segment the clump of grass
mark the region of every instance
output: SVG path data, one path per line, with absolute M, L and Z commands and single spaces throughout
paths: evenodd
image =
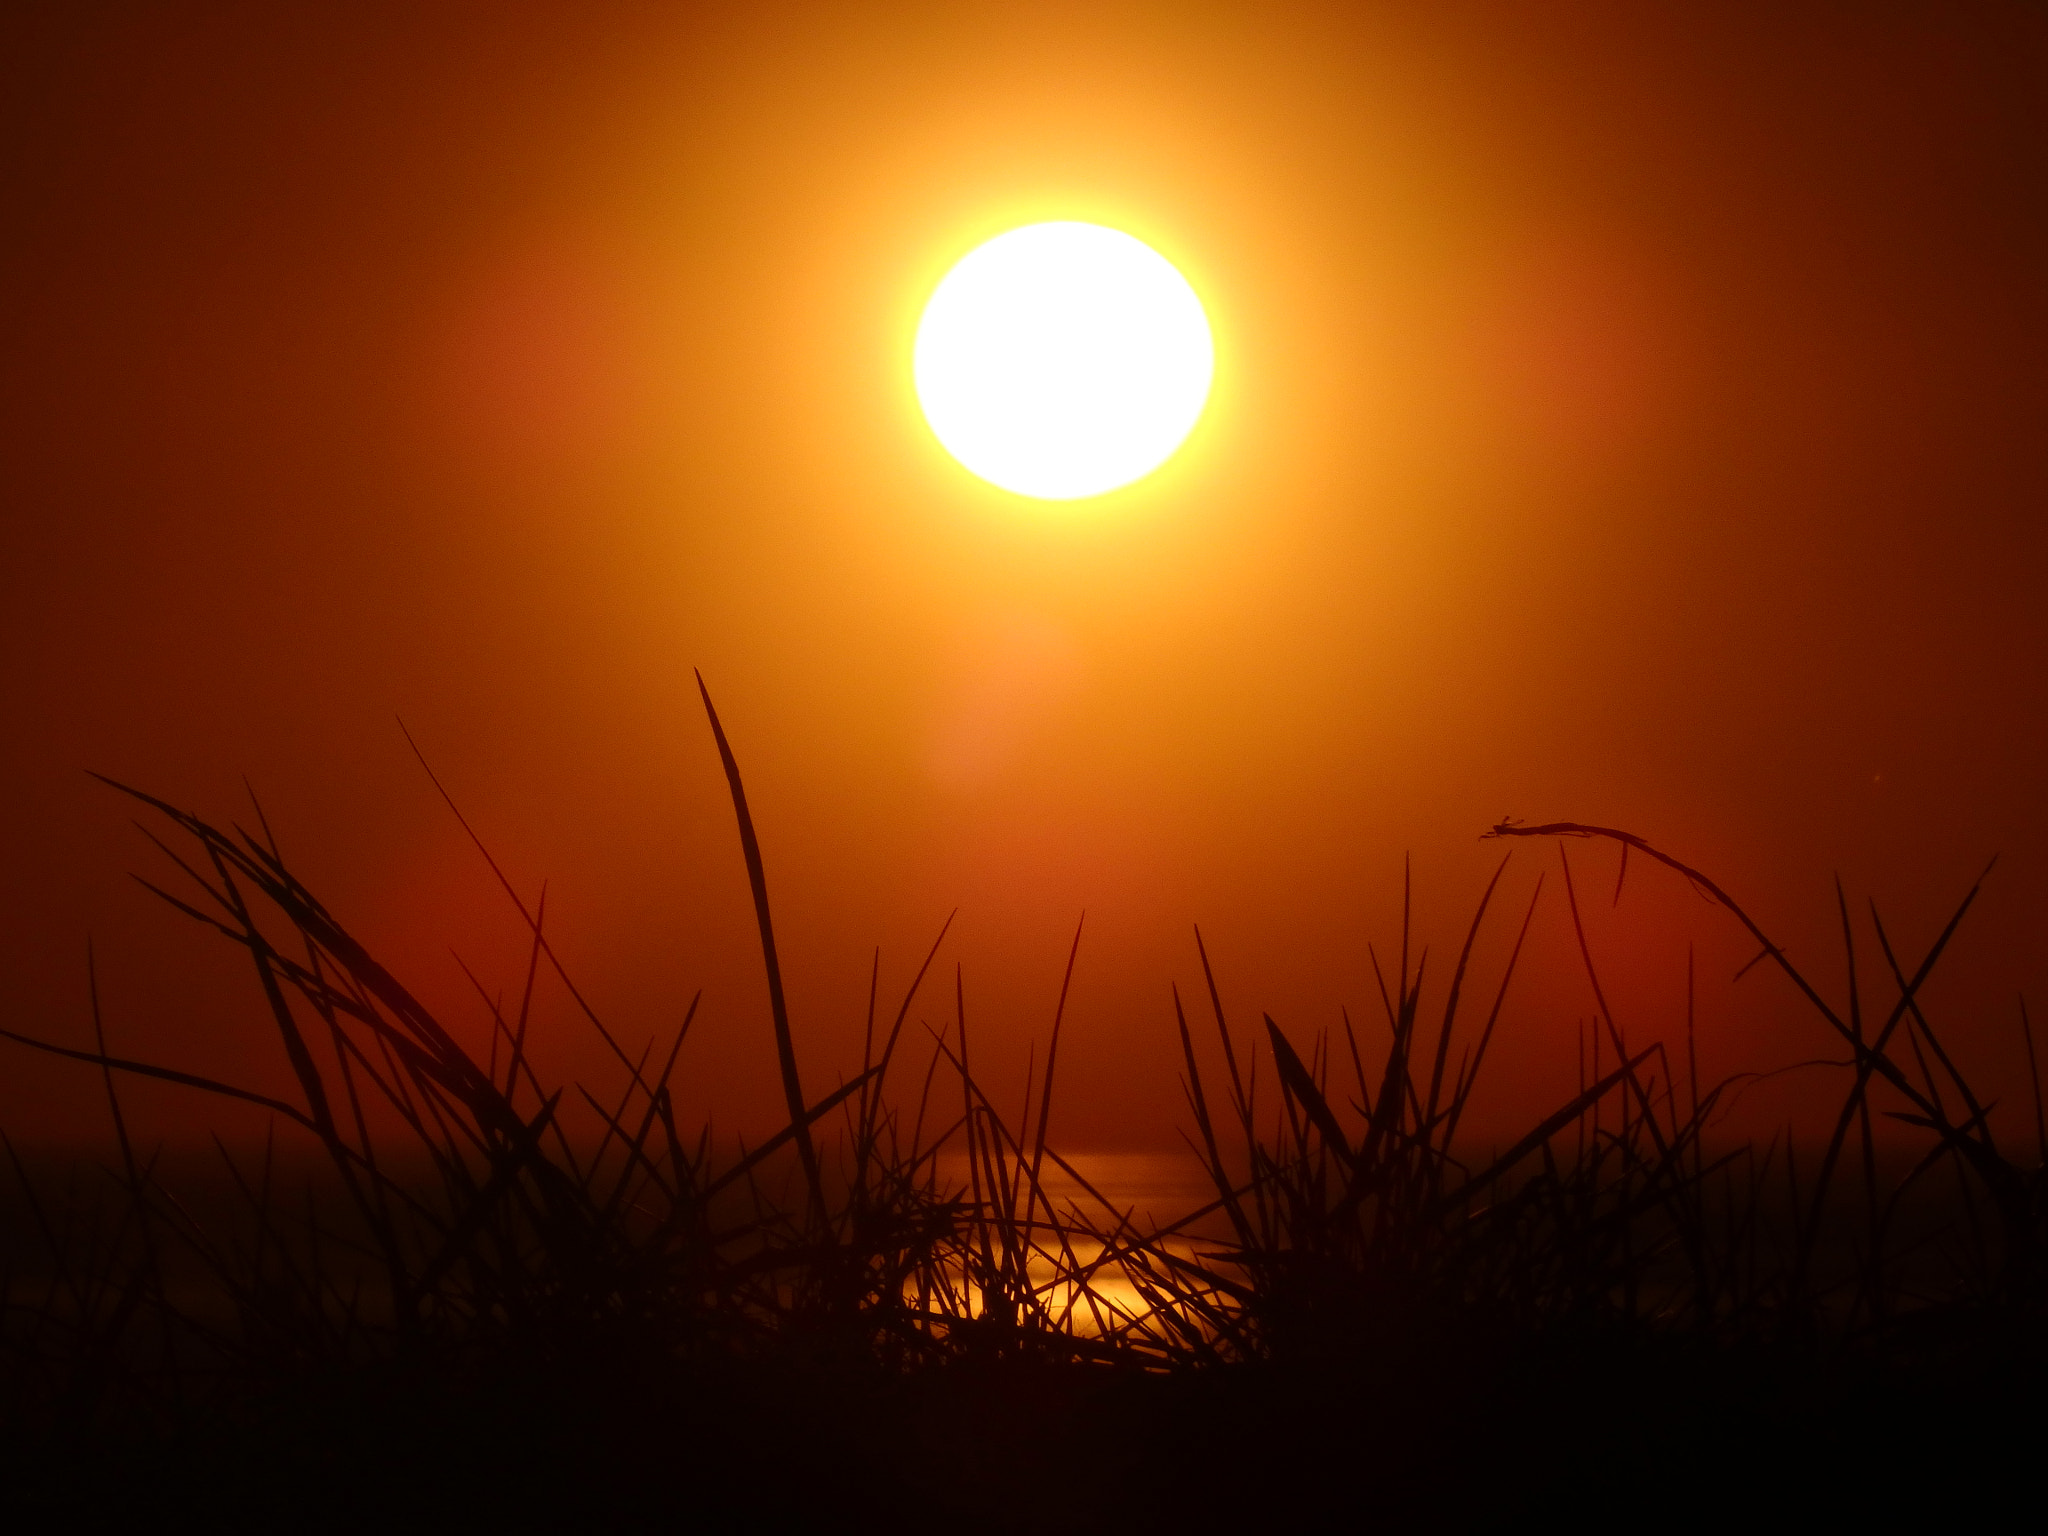
M 1929 1023 L 1919 997 L 1982 885 L 1980 876 L 1909 976 L 1874 906 L 1870 920 L 1897 993 L 1873 1028 L 1855 981 L 1854 935 L 1845 898 L 1838 900 L 1850 978 L 1847 1009 L 1837 1010 L 1718 884 L 1630 833 L 1572 823 L 1528 827 L 1504 822 L 1490 836 L 1610 840 L 1675 872 L 1741 924 L 1795 988 L 1848 1051 L 1834 1066 L 1844 1086 L 1832 1133 L 1803 1182 L 1793 1141 L 1707 1150 L 1717 1109 L 1750 1073 L 1701 1085 L 1689 1001 L 1684 1064 L 1658 1042 L 1633 1047 L 1609 1004 L 1581 917 L 1572 864 L 1560 840 L 1562 883 L 1595 1008 L 1589 1073 L 1582 1038 L 1580 1091 L 1508 1147 L 1473 1163 L 1457 1139 L 1544 885 L 1539 880 L 1482 1024 L 1459 1033 L 1471 952 L 1507 863 L 1486 887 L 1433 1022 L 1423 1008 L 1426 953 L 1411 966 L 1407 922 L 1392 986 L 1380 980 L 1387 1041 L 1376 1071 L 1369 1070 L 1348 1012 L 1340 1045 L 1323 1036 L 1305 1056 L 1270 1015 L 1262 1021 L 1278 1088 L 1262 1116 L 1255 1072 L 1244 1073 L 1205 949 L 1200 958 L 1226 1074 L 1220 1107 L 1205 1083 L 1181 999 L 1174 994 L 1197 1150 L 1234 1235 L 1200 1277 L 1237 1304 L 1203 1313 L 1239 1355 L 1323 1352 L 1364 1329 L 1377 1338 L 1446 1314 L 1523 1336 L 1593 1320 L 1721 1341 L 1762 1336 L 1878 1348 L 1902 1320 L 1988 1310 L 2031 1326 L 2043 1303 L 2040 1262 L 2048 1154 L 2033 1078 L 2037 1158 L 2022 1164 L 1998 1145 L 1989 1113 Z M 1944 1164 L 1957 1176 L 1959 1226 L 1898 1241 L 1900 1210 Z M 1928 1143 L 1898 1177 L 1883 1179 L 1870 1122 L 1880 1112 L 1927 1133 Z M 1946 1261 L 1930 1284 L 1924 1248 L 1938 1239 Z M 1846 1151 L 1860 1176 L 1845 1209 L 1841 1188 Z
M 266 824 L 226 829 L 124 785 L 172 834 L 150 833 L 185 884 L 145 886 L 246 953 L 299 1092 L 295 1102 L 161 1065 L 1 1032 L 19 1043 L 96 1067 L 104 1077 L 120 1154 L 120 1209 L 84 1239 L 59 1228 L 17 1157 L 26 1207 L 47 1236 L 52 1266 L 32 1300 L 19 1283 L 8 1294 L 8 1335 L 17 1354 L 78 1381 L 111 1360 L 152 1399 L 210 1380 L 255 1380 L 281 1367 L 331 1367 L 396 1358 L 464 1361 L 506 1349 L 559 1356 L 625 1347 L 699 1359 L 792 1347 L 856 1353 L 895 1368 L 980 1353 L 1159 1363 L 1173 1357 L 1175 1327 L 1104 1294 L 1104 1278 L 1142 1261 L 1148 1241 L 1055 1206 L 1043 1180 L 1049 1166 L 1090 1187 L 1046 1140 L 1060 1017 L 1035 1113 L 1009 1124 L 971 1071 L 964 987 L 956 977 L 954 1021 L 931 1041 L 913 1116 L 894 1099 L 911 1011 L 937 956 L 938 942 L 883 1029 L 872 997 L 861 1070 L 822 1097 L 806 1096 L 783 995 L 766 879 L 738 767 L 707 694 L 705 706 L 728 777 L 759 923 L 787 1122 L 764 1142 L 721 1164 L 705 1128 L 679 1125 L 671 1088 L 697 1003 L 668 1038 L 631 1053 L 573 985 L 547 938 L 545 898 L 529 906 L 491 862 L 530 935 L 522 985 L 509 1008 L 476 982 L 493 1026 L 489 1054 L 480 1060 L 355 939 L 287 866 Z M 230 1232 L 197 1220 L 129 1141 L 117 1081 L 144 1076 L 258 1106 L 311 1141 L 326 1160 L 325 1197 L 303 1212 L 291 1209 L 269 1144 L 255 1167 L 221 1147 L 222 1166 L 243 1204 Z M 552 970 L 618 1069 L 608 1090 L 545 1083 L 528 1050 L 536 987 Z M 562 1106 L 572 1095 L 600 1129 L 594 1146 L 570 1134 Z M 793 1153 L 802 1197 L 778 1201 L 769 1174 Z M 942 1184 L 943 1154 L 965 1150 L 967 1188 Z M 204 1279 L 197 1307 L 179 1296 Z M 832 1165 L 818 1142 L 836 1131 Z M 941 1069 L 956 1083 L 950 1112 Z
M 9 1142 L 20 1220 L 35 1242 L 10 1241 L 0 1318 L 11 1400 L 83 1422 L 164 1417 L 302 1382 L 400 1369 L 409 1381 L 675 1371 L 729 1383 L 735 1368 L 904 1382 L 962 1369 L 1200 1378 L 1232 1367 L 1414 1358 L 1590 1335 L 1883 1355 L 1948 1318 L 1989 1318 L 2030 1339 L 2042 1315 L 2048 1118 L 2031 1083 L 2036 1157 L 2023 1161 L 1994 1137 L 1992 1115 L 1927 1018 L 1921 995 L 1980 886 L 1909 970 L 1873 906 L 1869 921 L 1895 994 L 1878 1008 L 1859 994 L 1850 909 L 1837 889 L 1850 983 L 1837 1008 L 1711 879 L 1627 832 L 1572 823 L 1496 826 L 1493 837 L 1558 839 L 1562 887 L 1597 1012 L 1577 1091 L 1504 1149 L 1477 1156 L 1459 1136 L 1499 1031 L 1544 881 L 1536 882 L 1501 974 L 1481 990 L 1471 960 L 1508 864 L 1494 871 L 1439 994 L 1406 917 L 1390 974 L 1374 954 L 1384 1028 L 1300 1041 L 1268 1015 L 1255 1035 L 1233 1026 L 1198 931 L 1208 1022 L 1193 1024 L 1174 990 L 1193 1153 L 1214 1198 L 1164 1225 L 1117 1206 L 1048 1137 L 1077 929 L 1043 1063 L 1008 1116 L 975 1074 L 964 982 L 956 966 L 946 1027 L 912 1033 L 946 930 L 893 1011 L 871 990 L 860 1068 L 822 1096 L 807 1090 L 783 990 L 765 872 L 737 761 L 706 693 L 756 910 L 786 1122 L 761 1144 L 721 1158 L 706 1128 L 680 1124 L 672 1088 L 697 1004 L 671 1033 L 632 1052 L 574 986 L 548 941 L 545 896 L 529 905 L 491 862 L 528 935 L 523 978 L 509 1007 L 478 982 L 492 1037 L 480 1060 L 354 938 L 287 865 L 266 823 L 225 829 L 134 789 L 180 882 L 147 887 L 246 954 L 297 1090 L 290 1100 L 107 1051 L 94 990 L 95 1049 L 0 1035 L 97 1069 L 104 1083 L 119 1162 L 98 1200 L 55 1190 Z M 1738 1079 L 1701 1083 L 1690 1023 L 1682 1065 L 1660 1042 L 1634 1044 L 1610 1007 L 1583 923 L 1569 845 L 1608 840 L 1682 877 L 1746 930 L 1844 1048 L 1832 1134 L 1803 1170 L 1793 1145 L 1711 1147 L 1709 1130 Z M 137 1075 L 260 1107 L 274 1118 L 260 1158 L 218 1149 L 233 1208 L 199 1212 L 130 1136 L 118 1084 Z M 537 988 L 552 974 L 608 1051 L 615 1078 L 601 1086 L 547 1083 L 529 1051 Z M 1941 1169 L 1957 1182 L 1948 1225 L 1906 1232 L 1906 1213 Z M 1913 1127 L 1925 1144 L 1902 1171 L 1885 1167 L 1872 1128 L 1879 1114 Z M 318 1156 L 317 1195 L 276 1142 L 278 1125 Z M 1196 1038 L 1212 1026 L 1223 1071 L 1203 1070 Z M 571 1134 L 571 1100 L 593 1133 Z

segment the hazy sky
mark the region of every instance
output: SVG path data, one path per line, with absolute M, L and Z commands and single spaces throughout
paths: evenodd
M 85 1040 L 85 938 L 95 936 L 115 1046 L 260 1085 L 283 1080 L 235 961 L 126 881 L 154 859 L 92 767 L 223 818 L 243 815 L 246 773 L 305 878 L 424 994 L 474 1025 L 449 948 L 512 989 L 520 931 L 405 748 L 401 716 L 518 882 L 548 895 L 561 952 L 623 1035 L 642 1041 L 706 989 L 689 1090 L 731 1127 L 767 1124 L 779 1102 L 743 871 L 690 669 L 703 668 L 747 773 L 780 919 L 806 1079 L 821 1088 L 855 1060 L 873 946 L 887 995 L 958 906 L 931 1021 L 948 1017 L 955 960 L 992 1069 L 1021 1084 L 1025 1042 L 1048 1024 L 1073 923 L 1087 909 L 1057 1134 L 1094 1144 L 1167 1142 L 1179 1110 L 1168 981 L 1199 985 L 1190 925 L 1202 923 L 1242 1026 L 1266 1008 L 1303 1035 L 1379 1008 L 1364 943 L 1397 948 L 1402 857 L 1413 854 L 1420 936 L 1453 948 L 1499 846 L 1476 840 L 1501 815 L 1625 825 L 1716 873 L 1835 987 L 1833 872 L 1917 950 L 1992 852 L 2004 856 L 1938 998 L 1960 1054 L 2009 1062 L 2020 988 L 2048 996 L 2048 602 L 2048 24 L 2036 6 L 344 5 L 124 6 L 8 6 L 0 42 L 0 1004 L 7 1027 Z M 955 257 L 1007 226 L 1050 217 L 1116 224 L 1169 255 L 1209 305 L 1219 358 L 1211 412 L 1179 458 L 1133 491 L 1052 510 L 972 481 L 918 421 L 907 360 L 919 303 Z M 1682 1018 L 1685 944 L 1700 946 L 1702 1051 L 1715 1072 L 1816 1054 L 1769 977 L 1727 983 L 1746 950 L 1690 896 L 1579 848 L 1590 923 L 1637 1029 Z M 1567 941 L 1553 848 L 1518 845 L 1487 977 L 1540 869 L 1552 871 L 1503 1060 L 1540 1097 L 1566 1082 L 1587 993 Z M 97 1130 L 95 1084 L 0 1058 L 0 1119 L 34 1137 Z M 552 1061 L 597 1067 L 566 1013 L 550 1002 Z

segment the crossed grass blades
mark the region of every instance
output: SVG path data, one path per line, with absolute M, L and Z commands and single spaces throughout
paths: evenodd
M 859 1070 L 817 1098 L 805 1090 L 781 982 L 766 879 L 737 764 L 707 693 L 703 701 L 728 779 L 759 924 L 787 1121 L 772 1137 L 721 1159 L 707 1127 L 680 1126 L 672 1093 L 696 1004 L 671 1034 L 631 1051 L 577 992 L 548 941 L 544 895 L 530 906 L 490 863 L 531 937 L 515 1005 L 478 986 L 493 1032 L 481 1061 L 350 935 L 286 864 L 267 825 L 228 831 L 123 785 L 155 818 L 149 834 L 185 883 L 145 886 L 246 953 L 298 1089 L 289 1100 L 108 1052 L 94 990 L 95 1049 L 81 1051 L 4 1029 L 7 1039 L 99 1070 L 120 1159 L 110 1178 L 59 1188 L 9 1141 L 17 1198 L 39 1241 L 9 1250 L 0 1333 L 15 1390 L 80 1415 L 158 1414 L 302 1373 L 402 1361 L 457 1369 L 487 1359 L 849 1360 L 893 1372 L 979 1359 L 1167 1372 L 1368 1347 L 1439 1323 L 1522 1338 L 1593 1322 L 1727 1342 L 1756 1336 L 1878 1348 L 1915 1323 L 1956 1313 L 2039 1316 L 2047 1126 L 2032 1083 L 2033 1159 L 2018 1162 L 1921 1008 L 1920 993 L 1979 891 L 1976 885 L 1910 971 L 1872 908 L 1869 922 L 1893 986 L 1881 1008 L 1859 995 L 1850 909 L 1838 890 L 1848 996 L 1839 1008 L 1707 877 L 1625 832 L 1570 823 L 1496 826 L 1490 837 L 1558 839 L 1561 879 L 1597 1012 L 1580 1036 L 1580 1090 L 1507 1148 L 1477 1158 L 1458 1140 L 1545 883 L 1539 879 L 1481 1018 L 1467 1001 L 1470 961 L 1507 861 L 1486 887 L 1440 999 L 1425 1007 L 1427 952 L 1411 957 L 1407 916 L 1377 1025 L 1300 1045 L 1268 1015 L 1255 1033 L 1231 1022 L 1198 932 L 1205 995 L 1195 1020 L 1174 992 L 1193 1152 L 1215 1197 L 1165 1226 L 1114 1203 L 1048 1141 L 1071 951 L 1044 1059 L 1011 1114 L 973 1069 L 965 986 L 956 968 L 943 1027 L 912 1025 L 946 932 L 893 1010 L 879 1010 L 876 965 Z M 1708 1129 L 1743 1077 L 1701 1084 L 1689 1013 L 1684 1064 L 1657 1044 L 1634 1048 L 1607 1003 L 1586 937 L 1568 844 L 1591 838 L 1666 866 L 1741 924 L 1840 1042 L 1841 1105 L 1818 1165 L 1802 1170 L 1788 1135 L 1766 1147 L 1709 1145 Z M 134 1074 L 257 1105 L 274 1118 L 260 1158 L 217 1145 L 232 1204 L 198 1210 L 129 1135 L 118 1084 Z M 536 991 L 552 973 L 617 1065 L 604 1091 L 543 1081 L 528 1052 Z M 1872 1133 L 1878 1114 L 1906 1123 L 1924 1139 L 1910 1164 L 1887 1165 Z M 277 1127 L 318 1149 L 319 1194 L 277 1146 Z M 1942 1169 L 1956 1184 L 1930 1227 L 1923 1192 Z

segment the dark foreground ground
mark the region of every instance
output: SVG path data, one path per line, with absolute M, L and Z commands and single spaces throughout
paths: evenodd
M 0 1508 L 10 1529 L 333 1531 L 536 1529 L 610 1531 L 1190 1531 L 1495 1529 L 1541 1519 L 1693 1527 L 1918 1515 L 2031 1527 L 2048 1463 L 2041 1349 L 1962 1318 L 1934 1329 L 1906 1361 L 1818 1364 L 1774 1348 L 1703 1355 L 1679 1343 L 1567 1337 L 1505 1350 L 1377 1353 L 1156 1377 L 990 1360 L 895 1379 L 808 1364 L 678 1371 L 626 1359 L 421 1380 L 399 1371 L 303 1381 L 185 1421 L 175 1432 L 65 1431 L 48 1412 L 9 1425 L 0 1457 Z

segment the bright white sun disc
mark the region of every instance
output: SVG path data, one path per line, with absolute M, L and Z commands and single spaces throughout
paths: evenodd
M 919 404 L 939 442 L 967 469 L 1002 488 L 1037 499 L 1068 500 L 1098 495 L 1138 480 L 1158 467 L 1181 445 L 1205 407 L 1213 371 L 1213 345 L 1207 318 L 1190 284 L 1163 256 L 1129 234 L 1095 224 L 1055 221 L 1016 228 L 977 247 L 951 268 L 926 305 L 915 342 L 913 372 Z

